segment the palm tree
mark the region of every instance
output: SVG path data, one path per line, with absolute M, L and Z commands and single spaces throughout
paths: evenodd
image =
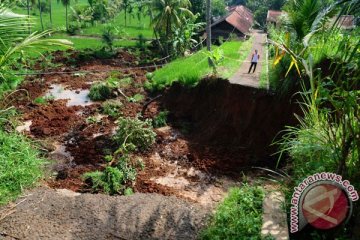
M 128 8 L 133 4 L 132 0 L 123 0 L 122 3 L 122 7 L 124 10 L 125 26 L 126 28 L 127 24 L 127 16 Z
M 165 50 L 169 51 L 169 41 L 171 36 L 173 32 L 175 27 L 180 27 L 183 22 L 184 17 L 193 16 L 193 13 L 188 9 L 191 5 L 190 0 L 153 0 L 150 5 L 151 11 L 154 15 L 151 23 L 154 29 L 155 35 L 159 34 L 161 39 L 162 37 L 165 41 L 167 46 Z
M 49 5 L 49 9 L 50 23 L 52 29 L 53 20 L 52 22 L 52 0 L 48 0 Z
M 40 33 L 36 33 L 28 34 L 28 27 L 31 23 L 27 15 L 20 15 L 14 13 L 8 9 L 9 4 L 2 3 L 0 6 L 0 37 L 1 41 L 0 48 L 0 81 L 4 82 L 8 81 L 6 76 L 9 76 L 8 65 L 12 62 L 14 55 L 20 52 L 26 53 L 33 52 L 38 52 L 41 50 L 48 50 L 52 46 L 60 46 L 64 47 L 72 45 L 70 41 L 65 40 L 47 39 L 43 37 L 47 36 L 51 31 L 45 31 Z
M 66 23 L 66 29 L 68 32 L 68 7 L 70 6 L 71 0 L 58 0 L 58 2 L 61 2 L 65 7 L 66 12 L 65 10 Z
M 44 30 L 44 28 L 42 14 L 42 6 L 40 0 L 38 0 L 38 4 L 40 15 L 40 19 L 42 30 L 43 32 Z
M 288 13 L 290 21 L 290 25 L 296 33 L 298 39 L 303 39 L 306 35 L 306 34 L 310 32 L 311 27 L 317 16 L 323 8 L 322 1 L 320 0 L 291 0 L 287 2 L 284 8 Z

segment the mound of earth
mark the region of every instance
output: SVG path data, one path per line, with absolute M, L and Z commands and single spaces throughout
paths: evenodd
M 169 197 L 156 194 L 136 194 L 129 196 L 118 196 L 114 197 L 98 194 L 81 194 L 66 190 L 55 190 L 44 188 L 40 188 L 28 195 L 23 199 L 19 199 L 16 206 L 11 213 L 0 222 L 0 238 L 9 239 L 49 239 L 53 240 L 60 239 L 92 239 L 96 240 L 103 239 L 196 239 L 200 230 L 206 222 L 208 215 L 208 210 L 198 205 L 189 203 L 174 197 Z M 6 210 L 2 211 L 6 214 Z

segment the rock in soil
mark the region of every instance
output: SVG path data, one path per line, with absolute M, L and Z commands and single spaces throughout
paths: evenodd
M 209 210 L 198 205 L 173 197 L 169 197 L 156 194 L 143 194 L 137 193 L 130 196 L 118 196 L 114 197 L 101 194 L 82 194 L 73 192 L 69 190 L 54 190 L 46 188 L 38 188 L 24 198 L 19 200 L 14 212 L 0 222 L 0 236 L 7 236 L 6 239 L 49 239 L 53 240 L 62 239 L 92 239 L 96 240 L 103 239 L 196 239 L 208 216 Z

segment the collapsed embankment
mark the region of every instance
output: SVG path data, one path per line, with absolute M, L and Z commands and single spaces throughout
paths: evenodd
M 192 145 L 205 146 L 212 151 L 217 153 L 223 160 L 225 155 L 229 154 L 228 161 L 215 163 L 214 165 L 224 168 L 224 164 L 228 165 L 228 169 L 238 170 L 247 166 L 269 166 L 273 165 L 276 159 L 270 156 L 276 151 L 276 146 L 270 146 L 274 139 L 287 126 L 296 124 L 296 119 L 294 113 L 299 110 L 294 98 L 292 102 L 287 98 L 282 99 L 261 89 L 256 89 L 244 86 L 232 84 L 225 80 L 219 79 L 208 79 L 200 82 L 197 86 L 192 88 L 183 86 L 177 83 L 173 84 L 165 94 L 163 103 L 167 109 L 169 109 L 173 115 L 174 119 L 182 119 L 192 123 L 191 132 L 191 138 L 195 143 Z

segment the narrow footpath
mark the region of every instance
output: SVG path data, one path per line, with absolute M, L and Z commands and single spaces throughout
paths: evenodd
M 240 67 L 240 69 L 229 79 L 230 83 L 234 84 L 238 84 L 251 87 L 258 88 L 259 86 L 261 72 L 263 66 L 266 67 L 266 35 L 263 31 L 257 30 L 253 30 L 252 35 L 254 39 L 252 49 L 249 55 Z M 258 54 L 260 55 L 260 58 L 254 73 L 248 73 L 251 63 L 251 57 L 255 50 L 258 50 Z

